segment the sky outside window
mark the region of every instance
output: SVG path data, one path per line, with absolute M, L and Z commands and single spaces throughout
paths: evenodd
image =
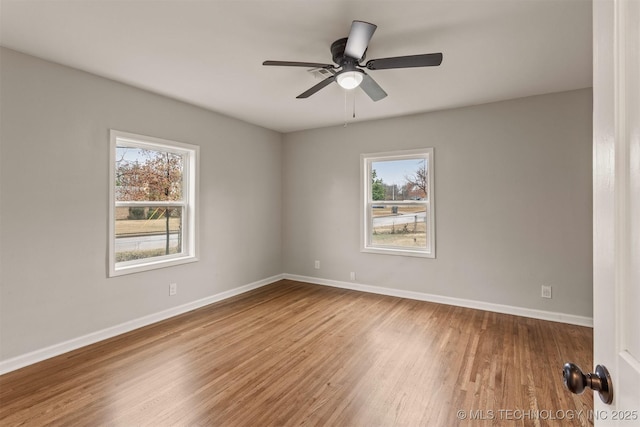
M 414 175 L 416 171 L 421 168 L 425 159 L 423 158 L 417 158 L 415 159 L 408 159 L 385 161 L 376 161 L 371 163 L 371 169 L 376 171 L 377 178 L 382 180 L 384 184 L 391 185 L 395 184 L 399 186 L 406 184 L 406 177 L 410 177 Z

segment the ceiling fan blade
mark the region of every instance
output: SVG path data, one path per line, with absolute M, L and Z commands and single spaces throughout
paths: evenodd
M 353 21 L 344 51 L 344 55 L 359 61 L 363 57 L 371 38 L 377 27 L 376 25 L 361 21 Z
M 333 75 L 322 81 L 301 94 L 296 97 L 298 99 L 307 98 L 317 92 L 331 83 L 335 81 L 336 77 L 337 76 Z
M 268 60 L 264 61 L 262 65 L 267 66 L 291 66 L 296 67 L 317 68 L 321 68 L 332 69 L 336 67 L 331 64 L 327 64 L 306 62 L 284 61 L 278 61 Z
M 364 76 L 360 86 L 365 93 L 375 102 L 380 100 L 386 97 L 387 93 L 378 85 L 372 77 L 365 73 L 364 72 Z
M 415 55 L 375 59 L 369 60 L 366 64 L 366 68 L 372 70 L 406 68 L 416 67 L 437 66 L 441 64 L 443 57 L 442 53 L 432 53 L 430 54 Z

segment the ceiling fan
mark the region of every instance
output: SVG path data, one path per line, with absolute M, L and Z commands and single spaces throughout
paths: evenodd
M 359 86 L 374 101 L 379 101 L 388 95 L 363 68 L 370 70 L 392 69 L 416 67 L 439 66 L 443 58 L 442 53 L 435 53 L 375 59 L 371 59 L 362 66 L 369 42 L 377 26 L 367 22 L 354 20 L 352 24 L 348 37 L 339 39 L 332 43 L 331 48 L 332 58 L 336 65 L 320 63 L 287 61 L 279 61 L 267 60 L 262 63 L 266 66 L 287 66 L 313 68 L 326 70 L 333 74 L 301 94 L 297 98 L 307 98 L 335 81 L 344 89 L 353 89 Z

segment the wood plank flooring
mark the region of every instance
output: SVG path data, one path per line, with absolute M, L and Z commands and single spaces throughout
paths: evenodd
M 0 376 L 0 425 L 129 426 L 263 426 L 308 425 L 355 426 L 592 426 L 588 413 L 594 402 L 591 390 L 578 397 L 563 390 L 560 367 L 569 360 L 588 370 L 592 367 L 592 329 L 464 308 L 363 293 L 285 280 L 239 296 Z

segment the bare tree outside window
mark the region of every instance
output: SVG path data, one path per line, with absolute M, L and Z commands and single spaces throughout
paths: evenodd
M 428 172 L 427 167 L 426 160 L 421 160 L 419 165 L 415 171 L 411 175 L 405 176 L 406 183 L 405 186 L 406 191 L 412 196 L 409 197 L 422 198 L 427 198 L 428 194 Z

